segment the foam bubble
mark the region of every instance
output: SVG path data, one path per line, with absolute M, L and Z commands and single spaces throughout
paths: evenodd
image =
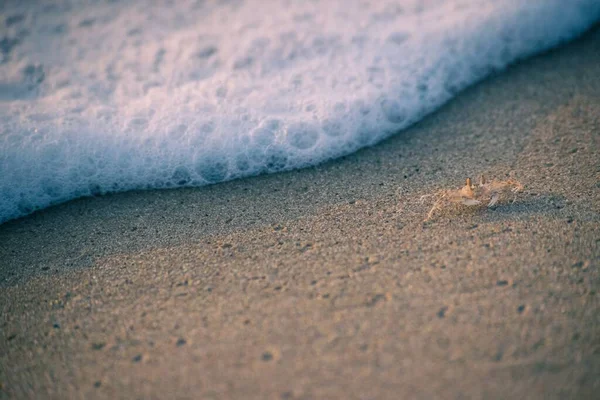
M 317 142 L 319 137 L 319 133 L 317 129 L 308 123 L 302 122 L 298 123 L 294 123 L 288 126 L 287 131 L 287 139 L 289 144 L 293 147 L 298 149 L 305 150 L 309 149 L 315 146 Z
M 600 18 L 600 3 L 596 0 L 417 0 L 365 2 L 361 0 L 200 2 L 193 0 L 147 2 L 143 0 L 123 2 L 87 0 L 65 0 L 54 6 L 10 0 L 3 3 L 0 19 L 0 222 L 76 197 L 134 189 L 198 186 L 251 175 L 303 167 L 337 157 L 378 142 L 431 112 L 467 86 L 512 62 L 574 37 Z

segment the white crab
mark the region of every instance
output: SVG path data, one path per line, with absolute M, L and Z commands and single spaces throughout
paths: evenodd
M 433 195 L 429 195 L 422 196 L 421 200 L 434 195 L 436 199 L 425 220 L 431 219 L 435 211 L 451 203 L 469 206 L 479 206 L 486 203 L 489 208 L 493 207 L 500 201 L 504 201 L 512 197 L 512 202 L 516 201 L 516 193 L 523 191 L 523 185 L 514 179 L 510 179 L 503 181 L 493 181 L 487 182 L 484 176 L 481 175 L 479 184 L 473 184 L 470 178 L 466 178 L 466 184 L 461 188 L 457 190 L 443 190 Z

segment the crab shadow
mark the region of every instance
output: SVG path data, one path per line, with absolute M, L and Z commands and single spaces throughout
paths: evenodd
M 564 218 L 566 215 L 567 200 L 565 196 L 548 193 L 546 194 L 541 194 L 521 199 L 517 199 L 514 203 L 502 203 L 492 208 L 486 208 L 480 211 L 481 217 L 487 222 L 498 222 L 516 218 L 529 217 L 537 215 L 543 215 L 550 218 Z

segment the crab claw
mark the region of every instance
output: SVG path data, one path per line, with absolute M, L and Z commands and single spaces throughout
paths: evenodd
M 494 207 L 497 203 L 499 199 L 499 195 L 498 194 L 494 194 L 491 198 L 490 202 L 488 203 L 488 207 Z
M 461 201 L 462 204 L 469 206 L 473 206 L 481 204 L 482 203 L 478 200 L 466 198 L 463 198 Z

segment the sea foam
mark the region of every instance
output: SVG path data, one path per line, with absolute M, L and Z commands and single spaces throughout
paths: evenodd
M 133 189 L 199 186 L 251 175 L 303 167 L 337 157 L 378 142 L 423 117 L 469 85 L 517 60 L 575 37 L 600 18 L 599 0 L 426 0 L 384 1 L 338 0 L 104 1 L 49 1 L 23 2 L 14 0 L 0 6 L 0 223 L 47 206 L 82 196 Z

